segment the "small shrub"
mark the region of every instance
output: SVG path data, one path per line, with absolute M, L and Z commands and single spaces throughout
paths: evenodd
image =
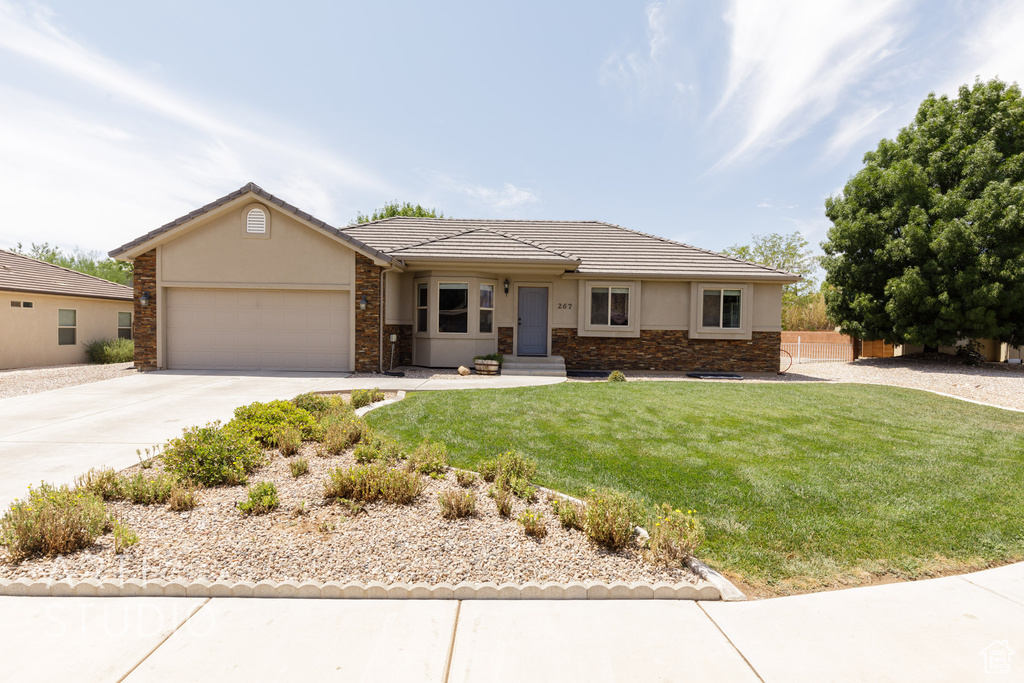
M 366 406 L 372 404 L 372 394 L 371 390 L 359 389 L 351 391 L 350 404 L 353 409 L 358 409 Z
M 352 445 L 360 442 L 366 430 L 365 422 L 357 416 L 348 414 L 340 419 L 329 423 L 325 429 L 322 443 L 326 451 L 333 455 L 341 454 Z
M 408 470 L 418 472 L 436 478 L 443 478 L 448 466 L 448 455 L 446 445 L 439 443 L 434 443 L 424 440 L 409 457 L 405 465 Z
M 583 530 L 584 526 L 584 511 L 582 506 L 574 501 L 553 499 L 551 504 L 562 526 L 567 529 L 574 530 Z
M 310 511 L 307 501 L 303 500 L 296 506 L 292 509 L 290 513 L 291 517 L 296 518 L 305 516 L 309 516 L 308 515 Z
M 75 487 L 98 496 L 104 500 L 120 500 L 123 496 L 121 488 L 121 478 L 112 468 L 103 468 L 101 469 L 90 469 L 87 473 L 77 476 L 74 481 Z
M 251 486 L 248 490 L 248 499 L 238 502 L 237 506 L 243 515 L 258 515 L 268 513 L 278 508 L 280 503 L 276 486 L 273 482 L 264 481 Z
M 289 401 L 277 400 L 265 403 L 257 402 L 234 409 L 234 418 L 229 424 L 264 446 L 272 444 L 273 437 L 280 429 L 288 427 L 295 428 L 301 431 L 303 437 L 312 437 L 316 432 L 316 423 L 310 413 Z
M 473 485 L 477 481 L 477 477 L 475 473 L 465 470 L 460 469 L 455 471 L 457 483 L 463 488 L 467 488 Z
M 516 451 L 508 451 L 491 460 L 486 461 L 482 464 L 481 472 L 486 481 L 491 481 L 498 489 L 507 489 L 523 500 L 530 502 L 536 499 L 536 490 L 530 483 L 530 479 L 535 475 L 537 467 L 536 461 L 526 457 Z
M 301 430 L 293 426 L 286 426 L 279 429 L 273 436 L 272 441 L 278 448 L 283 456 L 290 456 L 296 454 L 302 446 L 302 441 L 303 435 Z
M 380 483 L 380 495 L 387 503 L 405 505 L 413 503 L 426 487 L 426 482 L 417 473 L 399 470 L 388 470 Z
M 134 344 L 132 340 L 120 338 L 112 338 L 108 339 L 97 339 L 86 344 L 85 351 L 90 362 L 97 364 L 107 364 L 131 362 L 134 358 Z
M 187 486 L 176 484 L 171 490 L 167 503 L 169 508 L 173 511 L 180 512 L 192 510 L 198 505 L 198 495 L 194 488 Z
M 397 442 L 380 434 L 371 433 L 369 437 L 364 435 L 353 452 L 353 456 L 358 463 L 366 463 L 378 461 L 389 463 L 395 463 L 402 458 L 401 448 Z
M 289 461 L 289 466 L 290 472 L 293 478 L 297 478 L 308 473 L 309 469 L 309 464 L 307 458 L 299 458 Z
M 325 490 L 325 499 L 345 499 L 364 502 L 373 502 L 380 498 L 383 480 L 388 470 L 384 465 L 378 463 L 350 468 L 338 468 L 330 472 L 324 484 Z
M 492 488 L 488 494 L 494 499 L 500 516 L 507 518 L 511 516 L 513 496 L 508 489 L 504 489 Z
M 67 554 L 92 545 L 108 528 L 109 519 L 101 497 L 82 489 L 70 489 L 66 486 L 55 487 L 49 484 L 43 483 L 37 488 L 30 487 L 28 497 L 24 500 L 16 499 L 0 520 L 0 543 L 6 546 L 13 561 L 17 562 L 34 555 L 52 555 Z
M 181 481 L 201 486 L 234 485 L 246 483 L 247 475 L 263 464 L 264 458 L 259 446 L 252 438 L 229 425 L 222 427 L 218 421 L 202 427 L 192 427 L 185 429 L 182 436 L 168 442 L 161 457 L 167 470 Z
M 583 512 L 584 530 L 590 538 L 603 547 L 614 550 L 623 548 L 634 535 L 636 525 L 642 520 L 643 512 L 641 504 L 627 494 L 614 491 L 591 491 L 586 500 Z
M 612 382 L 623 382 L 627 381 L 625 375 L 621 371 L 615 370 L 609 374 L 607 381 Z
M 329 413 L 338 411 L 349 412 L 350 408 L 341 396 L 310 393 L 306 393 L 297 396 L 291 399 L 291 403 L 297 407 L 305 410 L 318 419 L 323 417 Z
M 449 519 L 469 517 L 475 513 L 476 505 L 476 497 L 474 491 L 446 490 L 440 493 L 438 497 L 439 504 L 442 517 Z
M 161 474 L 151 479 L 144 476 L 142 472 L 138 472 L 134 476 L 121 478 L 120 486 L 123 498 L 131 503 L 143 505 L 163 504 L 168 501 L 176 482 L 173 477 L 166 474 Z
M 650 562 L 667 566 L 678 565 L 694 553 L 704 540 L 704 529 L 700 522 L 692 515 L 692 510 L 685 513 L 664 502 L 653 518 L 649 531 L 650 537 L 646 554 Z
M 138 543 L 139 537 L 129 526 L 115 519 L 112 524 L 114 540 L 114 550 L 115 554 L 121 554 L 126 549 Z
M 542 513 L 527 509 L 520 513 L 517 519 L 523 526 L 526 534 L 537 538 L 542 538 L 546 536 L 547 530 Z

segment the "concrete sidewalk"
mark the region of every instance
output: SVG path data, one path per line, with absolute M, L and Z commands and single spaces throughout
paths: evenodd
M 252 680 L 467 681 L 901 681 L 1024 681 L 1024 563 L 964 576 L 744 603 L 710 603 L 655 601 L 349 601 L 339 600 L 136 598 L 0 598 L 0 640 L 5 679 L 41 681 L 248 681 Z
M 108 466 L 119 470 L 137 462 L 136 450 L 153 447 L 179 435 L 185 427 L 230 420 L 236 407 L 256 401 L 286 399 L 308 391 L 345 391 L 357 388 L 416 391 L 518 387 L 556 383 L 564 379 L 544 377 L 469 377 L 447 380 L 391 378 L 352 378 L 334 373 L 156 371 L 0 400 L 0 510 L 5 510 L 15 498 L 23 496 L 28 485 L 37 485 L 42 480 L 57 484 L 72 484 L 74 477 L 94 467 Z

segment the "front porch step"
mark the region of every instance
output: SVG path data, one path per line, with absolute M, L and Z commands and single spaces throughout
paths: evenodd
M 502 365 L 501 374 L 509 376 L 537 376 L 566 377 L 566 372 L 564 360 L 561 356 L 541 357 L 526 357 L 506 356 Z

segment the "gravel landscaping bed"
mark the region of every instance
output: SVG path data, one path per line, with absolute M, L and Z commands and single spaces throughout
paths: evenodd
M 272 480 L 278 488 L 282 508 L 262 516 L 242 516 L 234 505 L 246 494 L 246 486 L 201 489 L 199 506 L 190 512 L 172 512 L 165 505 L 144 506 L 121 502 L 106 503 L 111 513 L 137 533 L 141 540 L 121 555 L 114 554 L 112 534 L 103 535 L 91 548 L 67 557 L 31 559 L 11 565 L 5 550 L 0 550 L 0 579 L 143 579 L 230 581 L 290 580 L 429 583 L 487 582 L 502 583 L 594 581 L 708 585 L 689 569 L 652 566 L 641 557 L 639 545 L 614 554 L 599 548 L 580 532 L 563 529 L 545 499 L 528 505 L 516 498 L 511 519 L 501 518 L 484 482 L 476 482 L 477 512 L 470 518 L 446 521 L 439 512 L 438 493 L 459 486 L 451 473 L 444 479 L 432 481 L 413 505 L 404 506 L 374 503 L 354 514 L 347 506 L 323 503 L 323 481 L 331 468 L 355 464 L 350 452 L 333 457 L 317 457 L 314 444 L 306 444 L 298 455 L 288 459 L 276 454 L 268 465 L 250 477 L 250 484 Z M 526 536 L 515 516 L 528 507 L 544 513 L 548 535 L 539 541 Z M 308 458 L 309 474 L 294 479 L 289 472 L 289 461 L 296 457 Z M 305 502 L 308 514 L 296 513 Z M 124 471 L 133 474 L 139 466 Z
M 80 364 L 35 368 L 0 370 L 0 398 L 5 398 L 30 394 L 105 380 L 135 374 L 133 362 L 112 364 Z

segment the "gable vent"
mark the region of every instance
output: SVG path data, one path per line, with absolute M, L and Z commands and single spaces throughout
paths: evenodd
M 266 214 L 261 208 L 253 208 L 248 212 L 246 222 L 246 232 L 252 234 L 266 234 Z

